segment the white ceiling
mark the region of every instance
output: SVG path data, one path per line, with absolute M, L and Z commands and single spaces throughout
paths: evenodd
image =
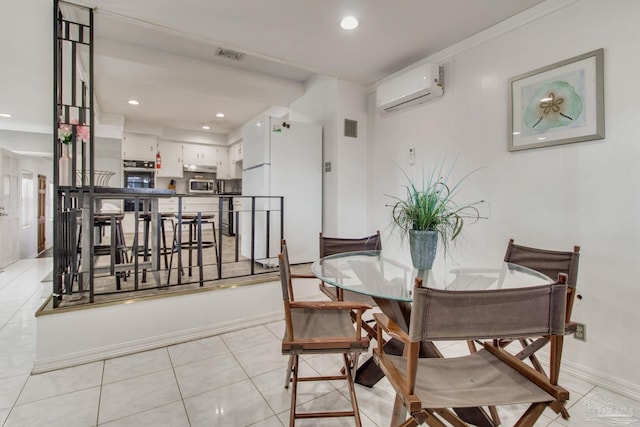
M 212 126 L 211 132 L 228 133 L 271 106 L 286 106 L 303 93 L 304 82 L 317 72 L 368 86 L 393 73 L 504 20 L 539 4 L 544 0 L 182 0 L 75 0 L 79 4 L 95 7 L 95 95 L 100 116 L 145 122 L 173 129 L 198 130 L 206 123 Z M 11 119 L 0 119 L 0 128 L 47 132 L 52 128 L 52 81 L 51 0 L 0 1 L 0 6 L 7 16 L 0 28 L 3 78 L 0 82 L 0 111 L 14 114 Z M 347 13 L 360 19 L 360 27 L 351 33 L 339 28 L 339 20 Z M 241 62 L 215 57 L 217 48 L 232 49 L 247 54 Z M 142 104 L 133 108 L 125 102 L 132 97 Z M 222 121 L 214 117 L 220 110 L 227 115 Z

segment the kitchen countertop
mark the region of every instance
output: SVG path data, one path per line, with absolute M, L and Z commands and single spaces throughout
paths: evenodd
M 180 197 L 188 197 L 209 198 L 225 197 L 234 196 L 239 196 L 242 194 L 240 193 L 230 193 L 212 194 L 208 194 L 186 193 L 177 193 L 173 196 Z
M 172 197 L 176 195 L 175 190 L 161 189 L 135 188 L 98 187 L 95 187 L 93 193 L 95 197 L 103 197 L 101 198 L 110 197 L 116 198 L 120 197 L 122 198 L 133 197 Z

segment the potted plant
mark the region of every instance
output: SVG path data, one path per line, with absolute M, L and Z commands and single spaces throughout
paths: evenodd
M 403 171 L 409 183 L 405 186 L 406 192 L 406 198 L 391 196 L 396 202 L 391 204 L 393 227 L 398 230 L 402 241 L 409 237 L 412 260 L 414 267 L 419 270 L 426 270 L 431 269 L 436 253 L 439 239 L 446 253 L 449 242 L 453 241 L 461 232 L 466 220 L 476 221 L 481 218 L 477 205 L 483 203 L 482 200 L 467 204 L 460 205 L 454 202 L 453 198 L 462 183 L 472 172 L 455 182 L 450 184 L 452 167 L 446 168 L 443 161 L 439 167 L 434 169 L 430 174 L 423 176 L 422 183 L 418 185 Z

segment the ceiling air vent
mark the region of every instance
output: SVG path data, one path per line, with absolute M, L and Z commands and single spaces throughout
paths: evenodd
M 344 136 L 346 137 L 350 137 L 357 138 L 357 121 L 355 120 L 345 119 L 344 122 Z
M 227 49 L 219 48 L 216 51 L 216 56 L 220 57 L 224 57 L 233 60 L 237 61 L 241 61 L 245 56 L 245 54 L 243 53 Z

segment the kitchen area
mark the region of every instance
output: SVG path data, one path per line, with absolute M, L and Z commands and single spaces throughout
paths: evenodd
M 237 232 L 237 223 L 234 213 L 234 203 L 237 209 L 241 202 L 233 197 L 242 195 L 242 168 L 243 154 L 241 140 L 231 145 L 198 144 L 160 139 L 153 136 L 132 133 L 124 135 L 122 143 L 122 166 L 123 188 L 150 188 L 175 190 L 177 196 L 160 200 L 159 212 L 167 214 L 172 213 L 177 215 L 180 195 L 183 213 L 209 213 L 215 216 L 214 221 L 225 236 L 235 236 Z M 134 223 L 133 214 L 135 208 L 133 199 L 124 203 L 125 218 L 123 224 L 125 232 L 133 232 Z M 223 200 L 223 218 L 219 218 L 221 196 Z M 115 210 L 120 207 L 108 207 Z
M 247 277 L 276 271 L 280 240 L 285 236 L 295 250 L 292 263 L 303 264 L 317 258 L 317 245 L 311 245 L 321 227 L 321 126 L 264 116 L 256 123 L 247 124 L 229 145 L 226 135 L 203 135 L 198 143 L 171 133 L 172 138 L 140 132 L 124 132 L 118 152 L 113 149 L 108 163 L 101 155 L 96 156 L 96 173 L 110 166 L 114 179 L 95 187 L 94 241 L 104 247 L 95 266 L 102 274 L 94 276 L 92 292 L 101 297 L 124 292 L 155 289 L 187 284 L 202 287 L 205 282 Z M 91 228 L 90 223 L 84 224 L 83 229 Z M 87 263 L 81 271 L 90 270 Z M 82 247 L 91 245 L 85 240 Z M 90 209 L 83 205 L 83 212 Z

